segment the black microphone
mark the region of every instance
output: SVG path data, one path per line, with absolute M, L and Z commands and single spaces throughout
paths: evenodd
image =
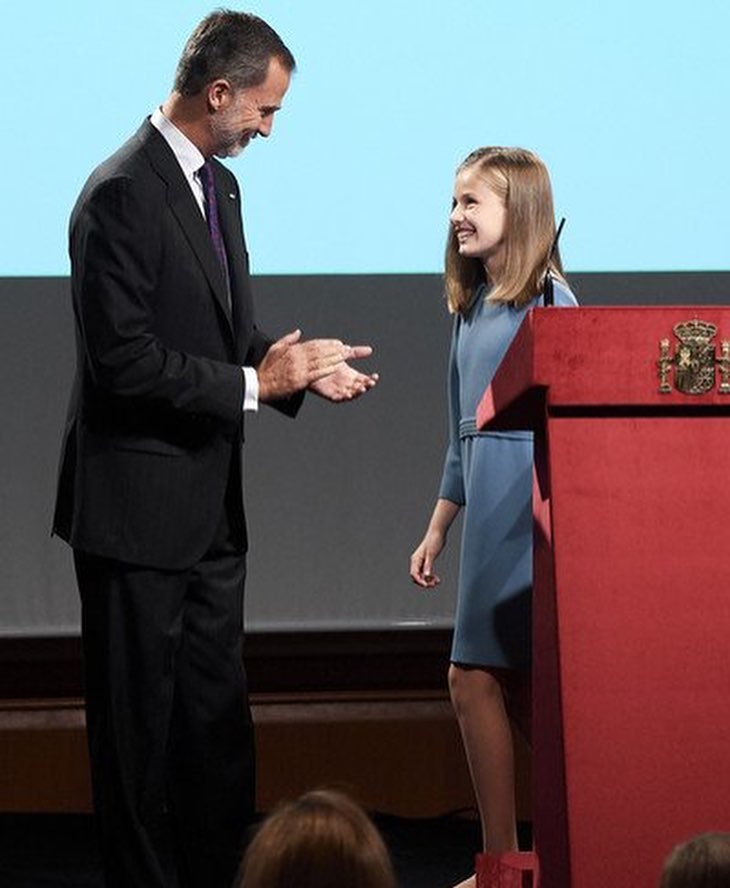
M 565 223 L 565 217 L 562 217 L 553 239 L 547 259 L 547 266 L 545 274 L 544 287 L 544 307 L 554 306 L 554 294 L 553 279 L 550 270 L 550 264 L 554 257 L 557 250 L 559 238 Z

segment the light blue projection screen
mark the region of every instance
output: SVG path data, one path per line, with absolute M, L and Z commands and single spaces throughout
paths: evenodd
M 280 31 L 300 65 L 270 142 L 256 141 L 232 166 L 244 189 L 246 224 L 256 274 L 414 273 L 439 271 L 454 167 L 467 152 L 480 144 L 519 144 L 537 150 L 552 170 L 558 215 L 568 217 L 562 247 L 570 271 L 718 270 L 727 268 L 729 188 L 727 170 L 730 5 L 722 0 L 587 3 L 577 0 L 513 4 L 486 0 L 371 0 L 361 3 L 332 0 L 273 0 L 249 6 Z M 0 276 L 67 275 L 66 223 L 74 198 L 90 169 L 114 149 L 166 95 L 183 42 L 194 25 L 214 5 L 186 0 L 71 0 L 7 4 L 3 8 L 3 52 L 0 56 L 4 112 Z

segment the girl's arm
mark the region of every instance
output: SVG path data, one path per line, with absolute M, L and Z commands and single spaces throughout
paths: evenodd
M 440 578 L 433 573 L 433 564 L 445 546 L 448 530 L 462 507 L 458 504 L 446 498 L 438 498 L 424 538 L 413 553 L 410 562 L 410 576 L 415 583 L 425 588 L 432 588 L 440 583 Z

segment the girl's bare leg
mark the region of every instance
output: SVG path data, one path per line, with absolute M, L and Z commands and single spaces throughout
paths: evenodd
M 449 685 L 452 702 L 460 728 L 480 815 L 484 850 L 493 853 L 517 850 L 514 747 L 503 683 L 519 720 L 519 728 L 529 734 L 529 688 L 515 676 L 500 670 L 452 664 L 449 670 Z M 473 888 L 476 880 L 473 876 L 460 884 L 457 888 Z

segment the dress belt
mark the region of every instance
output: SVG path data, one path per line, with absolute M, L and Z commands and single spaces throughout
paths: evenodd
M 462 440 L 473 437 L 497 437 L 521 440 L 533 440 L 533 432 L 529 430 L 510 430 L 506 431 L 478 430 L 476 423 L 476 416 L 462 418 L 459 423 L 459 439 Z

